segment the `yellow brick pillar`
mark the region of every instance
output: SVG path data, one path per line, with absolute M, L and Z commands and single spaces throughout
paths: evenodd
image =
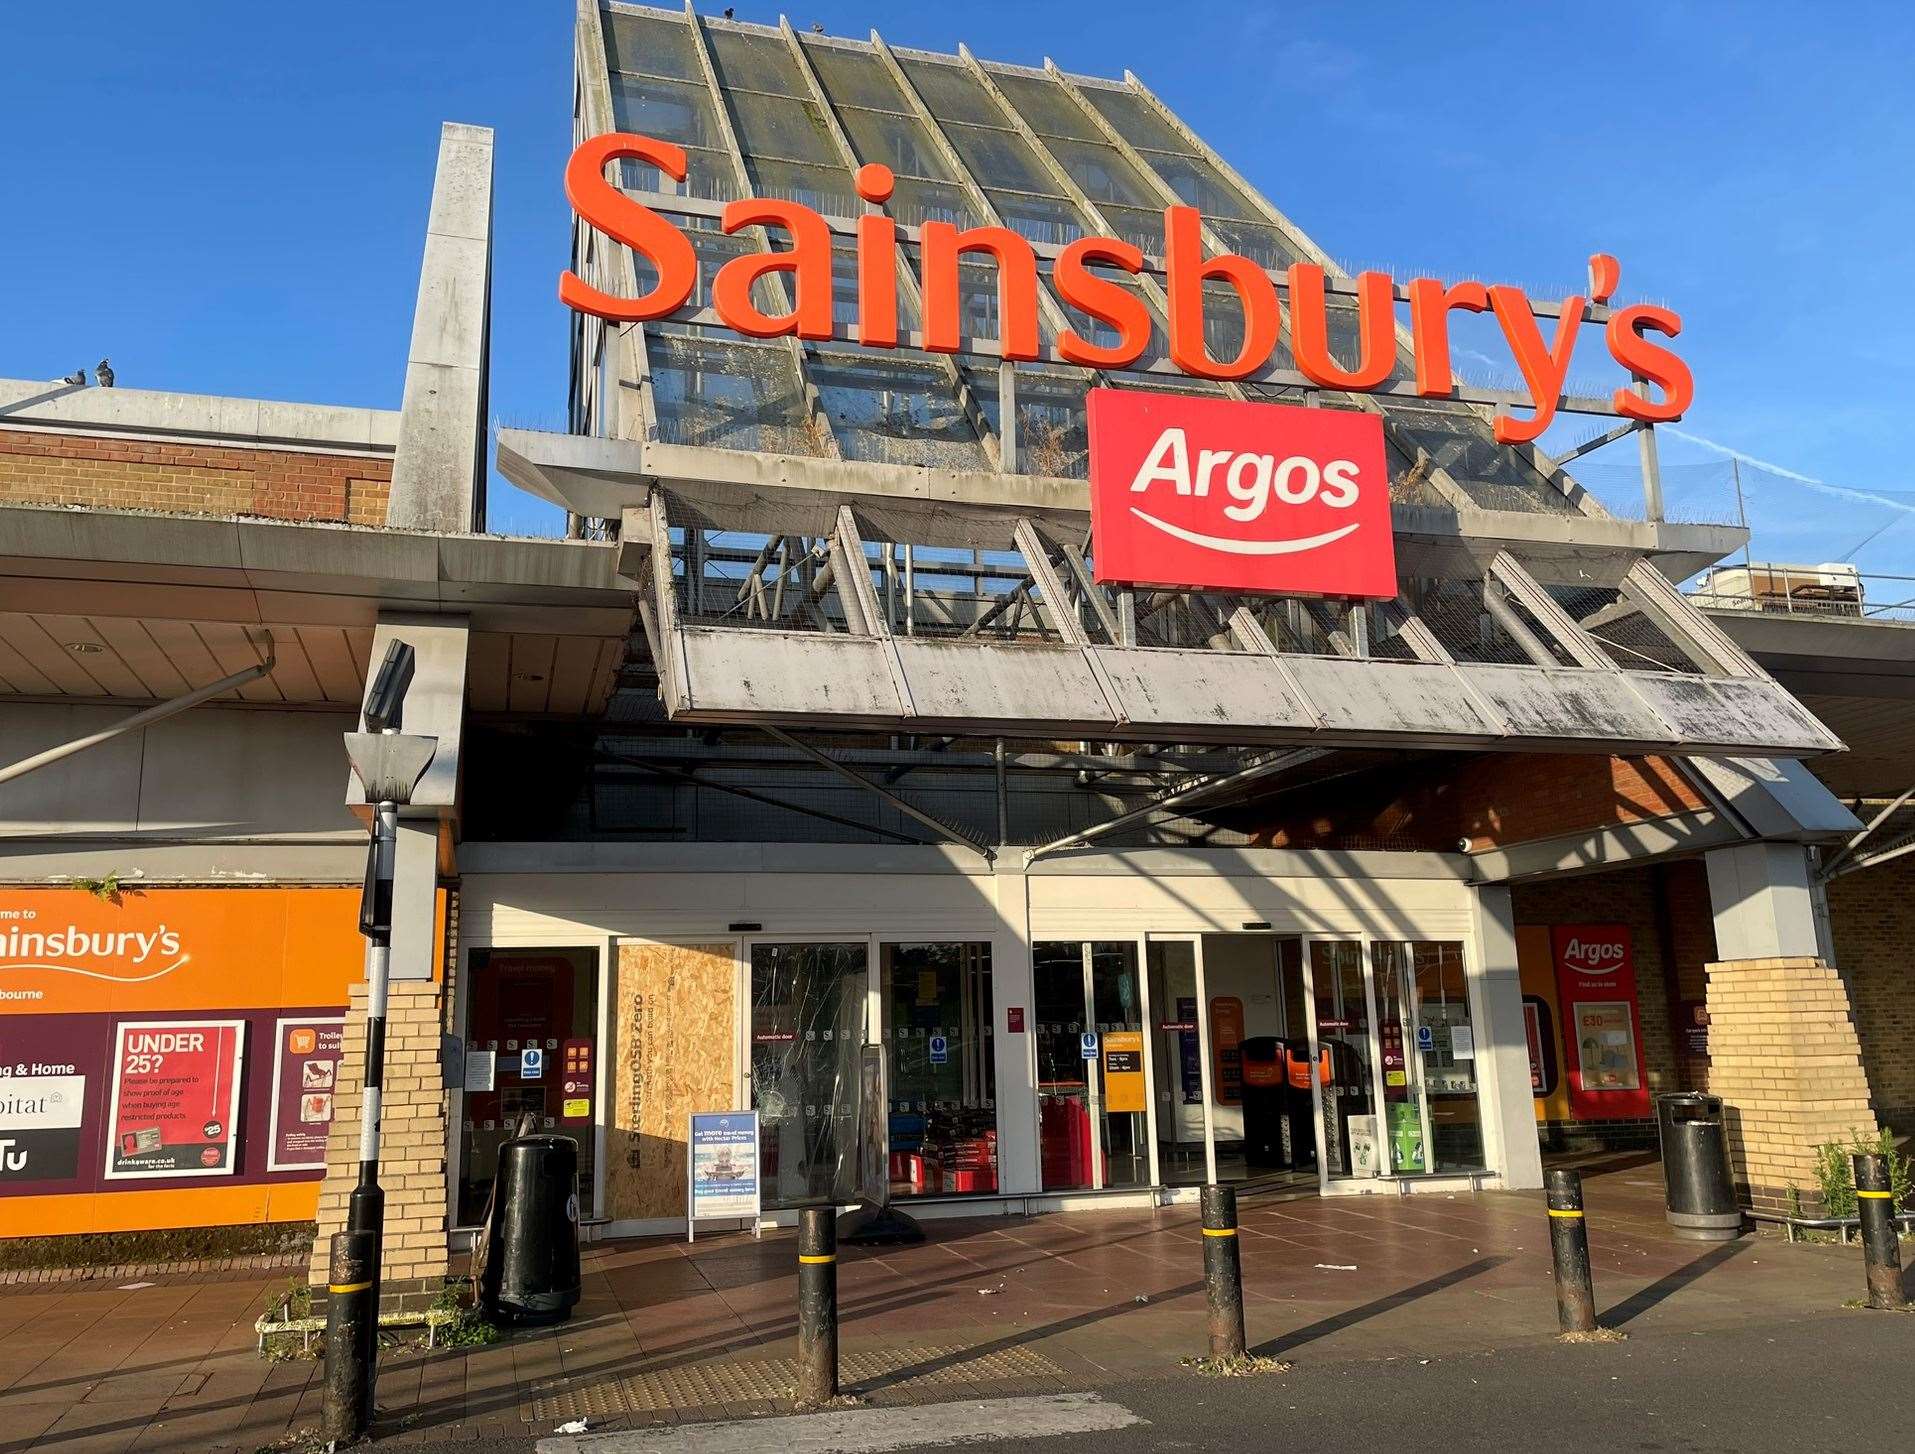
M 446 1096 L 440 1061 L 444 986 L 428 980 L 394 980 L 389 987 L 381 1146 L 380 1183 L 385 1195 L 383 1274 L 387 1308 L 412 1307 L 434 1296 L 447 1272 Z M 319 1199 L 316 1236 L 308 1276 L 315 1287 L 326 1282 L 330 1237 L 344 1226 L 349 1195 L 357 1180 L 361 1097 L 365 1059 L 365 985 L 352 987 L 333 1121 L 328 1138 L 327 1168 Z
M 1835 967 L 1815 956 L 1730 959 L 1706 965 L 1711 1091 L 1724 1099 L 1732 1163 L 1741 1195 L 1752 1207 L 1785 1211 L 1790 1187 L 1798 1188 L 1805 1208 L 1820 1207 L 1814 1154 L 1818 1143 L 1847 1140 L 1853 1131 L 1873 1137 L 1876 1127 L 1847 985 Z

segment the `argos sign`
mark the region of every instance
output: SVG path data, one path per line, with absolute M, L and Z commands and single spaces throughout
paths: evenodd
M 1386 598 L 1398 594 L 1382 421 L 1373 414 L 1099 388 L 1088 395 L 1093 561 L 1098 582 L 1234 591 Z

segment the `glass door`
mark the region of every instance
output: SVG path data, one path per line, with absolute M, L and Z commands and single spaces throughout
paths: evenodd
M 1143 999 L 1135 941 L 1038 941 L 1033 950 L 1035 1033 L 1037 1060 L 1041 1186 L 1048 1192 L 1151 1184 Z
M 1377 1177 L 1387 1170 L 1377 1111 L 1378 1098 L 1372 1028 L 1376 1022 L 1362 940 L 1312 939 L 1306 959 L 1312 1062 L 1317 1068 L 1314 1090 L 1321 1175 L 1325 1182 Z
M 750 945 L 751 1008 L 750 1051 L 752 1105 L 760 1112 L 760 1166 L 766 1210 L 854 1201 L 859 1191 L 858 1144 L 861 1058 L 866 1035 L 868 944 L 863 941 L 756 943 Z
M 1154 1021 L 1151 1056 L 1156 1106 L 1155 1131 L 1159 1181 L 1166 1186 L 1203 1184 L 1215 1180 L 1210 1016 L 1203 1013 L 1202 940 L 1193 935 L 1178 937 L 1150 936 L 1146 945 L 1150 1010 Z

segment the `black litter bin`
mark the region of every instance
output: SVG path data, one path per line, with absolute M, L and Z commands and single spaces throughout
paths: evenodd
M 1742 1233 L 1743 1216 L 1735 1195 L 1726 1142 L 1722 1099 L 1699 1092 L 1665 1094 L 1658 1098 L 1658 1126 L 1666 1193 L 1666 1216 L 1676 1236 L 1688 1240 L 1720 1242 L 1732 1240 Z
M 501 1145 L 487 1231 L 488 1245 L 480 1273 L 480 1305 L 495 1321 L 529 1323 L 562 1321 L 580 1299 L 581 1283 L 578 1245 L 577 1144 L 570 1138 L 553 1135 L 528 1135 L 509 1140 Z

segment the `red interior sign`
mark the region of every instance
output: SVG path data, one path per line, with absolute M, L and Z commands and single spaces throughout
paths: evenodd
M 1371 414 L 1100 388 L 1088 394 L 1093 556 L 1097 581 L 1185 588 L 1346 597 L 1391 598 L 1398 595 L 1382 420 Z

